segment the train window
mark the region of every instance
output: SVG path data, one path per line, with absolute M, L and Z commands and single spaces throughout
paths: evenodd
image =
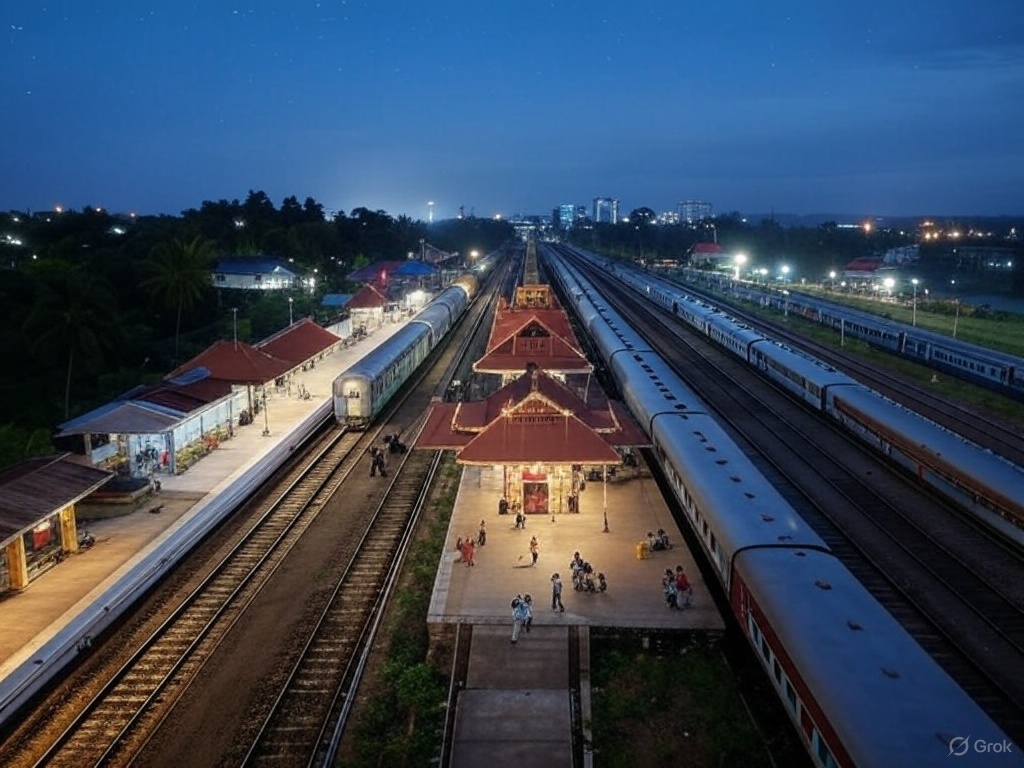
M 785 680 L 785 692 L 787 700 L 793 712 L 796 713 L 797 702 L 796 695 L 791 683 L 787 677 Z
M 708 524 L 706 520 L 705 521 L 704 519 L 702 528 L 705 538 L 708 534 Z
M 773 659 L 773 672 L 776 680 L 779 685 L 783 684 L 782 683 L 782 676 L 781 667 L 779 663 L 778 659 Z
M 821 765 L 827 768 L 837 768 L 837 764 L 828 749 L 816 728 L 812 735 L 812 745 Z
M 712 552 L 717 552 L 717 543 L 715 535 L 712 533 L 710 537 L 710 547 Z
M 766 663 L 770 662 L 771 658 L 771 651 L 766 639 L 762 635 L 761 642 L 761 649 L 762 655 Z

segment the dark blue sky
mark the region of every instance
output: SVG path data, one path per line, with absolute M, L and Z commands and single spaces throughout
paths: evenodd
M 263 1 L 25 0 L 3 4 L 0 50 L 0 209 L 103 206 L 111 210 L 176 214 L 207 199 L 244 199 L 249 189 L 263 190 L 278 204 L 286 195 L 312 196 L 332 210 L 362 206 L 424 219 L 431 199 L 438 219 L 455 215 L 460 204 L 479 215 L 548 212 L 559 203 L 588 204 L 596 196 L 617 196 L 625 212 L 642 205 L 670 211 L 680 199 L 708 199 L 716 212 L 847 213 L 874 215 L 1024 214 L 1024 2 L 1020 0 L 881 0 L 796 2 L 655 0 L 649 2 L 448 0 Z

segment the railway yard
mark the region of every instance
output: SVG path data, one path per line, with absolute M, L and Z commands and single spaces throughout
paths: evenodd
M 744 652 L 765 675 L 781 719 L 790 718 L 810 765 L 936 765 L 965 728 L 976 738 L 1014 741 L 1002 755 L 968 754 L 958 765 L 1024 765 L 1024 519 L 1017 516 L 1024 494 L 1011 483 L 1024 464 L 1024 432 L 740 309 L 728 310 L 743 324 L 747 355 L 766 334 L 873 389 L 1000 460 L 972 477 L 960 460 L 923 469 L 900 451 L 898 434 L 876 439 L 830 412 L 858 402 L 838 378 L 799 395 L 682 317 L 678 300 L 654 300 L 651 292 L 677 290 L 568 247 L 530 244 L 525 259 L 507 259 L 486 279 L 464 283 L 468 306 L 442 331 L 423 331 L 425 362 L 398 370 L 405 355 L 387 351 L 408 331 L 393 327 L 373 341 L 376 375 L 390 387 L 385 398 L 371 381 L 358 400 L 351 389 L 361 349 L 309 375 L 312 400 L 269 404 L 280 425 L 261 443 L 256 430 L 163 486 L 169 516 L 133 538 L 138 516 L 94 523 L 99 543 L 81 561 L 122 545 L 122 556 L 62 587 L 60 570 L 19 596 L 27 615 L 20 630 L 0 631 L 0 648 L 11 651 L 0 676 L 0 764 L 15 766 L 346 765 L 356 751 L 351 724 L 370 695 L 360 685 L 383 674 L 375 654 L 387 613 L 401 599 L 409 554 L 454 465 L 452 454 L 489 431 L 520 459 L 462 465 L 424 628 L 449 680 L 435 759 L 440 766 L 590 766 L 603 764 L 592 730 L 591 633 L 603 628 L 655 637 L 745 638 Z M 584 472 L 575 462 L 533 459 L 543 445 L 513 431 L 515 382 L 485 383 L 473 365 L 499 346 L 492 337 L 518 288 L 551 284 L 603 389 L 630 407 L 639 436 L 593 443 L 624 456 L 621 466 Z M 593 423 L 590 373 L 578 412 L 571 413 L 567 384 L 538 382 L 534 356 L 519 423 Z M 508 398 L 484 410 L 494 421 L 439 448 L 424 448 L 426 425 L 465 418 L 461 404 L 437 417 L 453 390 L 472 380 L 477 398 Z M 222 523 L 194 536 L 188 554 L 162 555 L 209 505 L 246 488 Z M 660 578 L 678 564 L 689 574 L 697 595 L 690 610 L 667 610 Z M 609 578 L 607 595 L 574 591 L 567 563 L 577 549 Z M 510 645 L 510 596 L 534 595 L 533 635 Z M 166 575 L 127 600 L 118 591 L 148 559 Z M 117 602 L 122 615 L 94 636 L 78 616 Z M 510 511 L 542 482 L 546 498 L 519 525 Z M 501 344 L 529 351 L 530 339 L 557 334 L 535 316 L 533 329 Z M 644 534 L 663 528 L 676 546 L 670 554 L 643 549 Z M 371 475 L 372 451 L 395 437 L 385 476 Z M 566 610 L 551 610 L 552 571 L 561 571 Z M 486 523 L 487 536 L 468 560 L 461 542 Z M 990 495 L 971 484 L 990 476 L 1012 487 Z M 77 643 L 78 659 L 65 667 L 55 649 Z M 680 468 L 673 451 L 692 451 L 689 469 Z M 266 475 L 255 488 L 248 479 L 253 466 Z M 681 285 L 700 303 L 713 298 Z

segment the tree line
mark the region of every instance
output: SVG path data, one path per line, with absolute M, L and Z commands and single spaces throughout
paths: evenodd
M 87 206 L 79 211 L 11 212 L 0 214 L 0 346 L 4 362 L 0 378 L 0 467 L 53 450 L 51 438 L 55 425 L 112 400 L 139 385 L 158 383 L 168 372 L 219 339 L 231 338 L 237 329 L 238 339 L 255 342 L 286 326 L 289 319 L 289 296 L 294 317 L 312 316 L 326 321 L 332 312 L 320 306 L 324 293 L 355 291 L 345 276 L 362 266 L 381 259 L 396 260 L 419 252 L 424 241 L 444 251 L 488 253 L 515 236 L 508 222 L 471 218 L 429 224 L 363 207 L 325 217 L 324 207 L 312 198 L 287 197 L 277 207 L 263 191 L 250 191 L 244 201 L 207 201 L 176 216 L 126 216 Z M 299 275 L 315 276 L 315 289 L 278 292 L 215 289 L 211 276 L 217 258 L 255 255 L 282 260 Z

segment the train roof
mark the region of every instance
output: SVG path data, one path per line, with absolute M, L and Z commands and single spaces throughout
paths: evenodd
M 727 562 L 740 550 L 750 547 L 813 547 L 827 549 L 827 545 L 780 494 L 733 441 L 713 417 L 705 414 L 664 414 L 653 419 L 652 438 L 678 473 L 686 473 L 686 490 L 702 513 L 712 524 L 720 547 Z
M 832 384 L 858 384 L 856 380 L 826 363 L 808 354 L 768 337 L 762 336 L 763 341 L 757 345 L 756 350 L 785 366 L 789 370 L 803 377 L 811 379 L 822 386 Z
M 336 381 L 341 381 L 354 376 L 365 376 L 372 379 L 380 375 L 393 360 L 396 349 L 403 349 L 417 338 L 430 333 L 430 326 L 425 323 L 409 323 L 380 345 L 359 360 L 339 375 Z
M 972 741 L 1002 742 L 1007 736 L 834 557 L 816 551 L 754 549 L 740 553 L 736 563 L 745 585 L 761 609 L 792 662 L 827 716 L 855 765 L 886 766 L 938 765 L 949 759 L 951 739 L 968 736 Z M 953 762 L 957 765 L 1023 765 L 1018 752 L 993 756 L 971 750 Z
M 968 472 L 986 486 L 1010 497 L 1020 494 L 1020 489 L 1024 488 L 1024 469 L 932 421 L 912 410 L 872 390 L 862 387 L 844 387 L 830 393 L 830 397 L 884 425 L 890 430 L 903 436 L 917 448 L 925 451 L 943 462 Z
M 636 350 L 619 354 L 612 360 L 610 368 L 619 386 L 624 400 L 645 431 L 649 431 L 651 420 L 656 414 L 667 411 L 675 413 L 706 412 L 707 406 L 692 389 L 686 386 L 658 354 L 650 351 Z

